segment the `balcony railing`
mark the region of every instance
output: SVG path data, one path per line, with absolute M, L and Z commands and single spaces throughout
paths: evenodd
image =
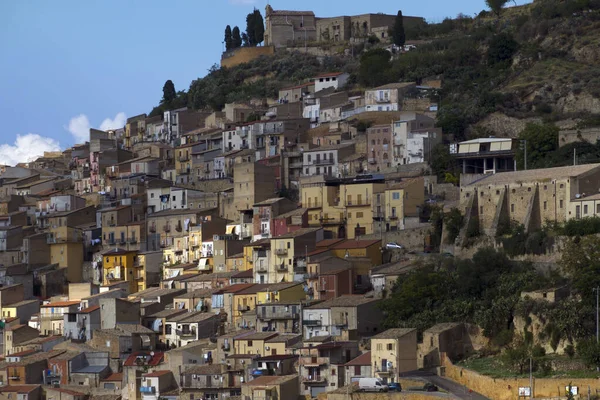
M 284 248 L 278 248 L 280 249 L 275 249 L 275 254 L 279 256 L 284 256 L 288 254 L 288 249 Z
M 302 382 L 309 384 L 312 383 L 326 383 L 327 381 L 325 377 L 320 375 L 316 375 L 314 376 L 313 375 L 306 377 L 302 377 Z
M 322 321 L 320 320 L 303 320 L 303 325 L 308 326 L 320 326 L 322 325 Z
M 316 159 L 318 160 L 313 160 L 313 165 L 332 165 L 334 164 L 334 160 L 332 159 Z
M 163 226 L 164 233 L 165 232 L 170 232 L 171 229 L 169 225 L 167 225 Z
M 303 207 L 305 207 L 309 209 L 315 209 L 322 208 L 322 204 L 321 202 L 317 202 L 313 203 L 314 202 L 309 202 L 305 204 L 303 204 Z
M 250 306 L 248 305 L 238 305 L 238 311 L 243 312 L 251 311 L 250 310 Z
M 140 393 L 147 394 L 155 394 L 156 392 L 156 388 L 153 386 L 140 386 Z
M 183 155 L 179 157 L 179 161 L 182 162 L 186 162 L 190 160 L 190 156 L 188 155 Z
M 262 265 L 264 266 L 260 266 L 256 267 L 256 271 L 260 273 L 264 273 L 268 270 L 266 266 Z
M 345 203 L 346 207 L 368 206 L 372 205 L 371 204 L 371 199 L 367 198 L 368 199 L 351 200 L 347 200 Z
M 137 244 L 138 241 L 137 238 L 133 237 L 129 239 L 129 243 L 132 244 Z
M 299 359 L 299 363 L 300 365 L 309 366 L 315 366 L 328 365 L 330 361 L 329 357 L 316 357 L 306 356 L 304 357 L 300 357 Z
M 176 172 L 180 175 L 187 175 L 191 173 L 191 169 L 189 168 L 182 168 L 184 169 L 180 169 Z

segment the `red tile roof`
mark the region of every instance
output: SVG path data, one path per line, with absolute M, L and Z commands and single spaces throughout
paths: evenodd
M 59 301 L 61 302 L 56 302 L 45 304 L 44 304 L 40 307 L 68 307 L 74 305 L 80 304 L 80 301 Z
M 371 364 L 371 352 L 369 351 L 362 354 L 345 364 L 345 366 L 370 366 Z
M 330 73 L 327 73 L 319 75 L 313 78 L 315 79 L 329 77 L 336 77 L 343 74 L 343 72 L 334 72 Z
M 331 247 L 334 249 L 353 249 L 366 248 L 377 244 L 381 245 L 381 240 L 358 240 L 350 239 Z
M 135 352 L 130 355 L 124 363 L 124 366 L 137 366 L 136 360 L 138 356 L 150 356 L 150 352 L 139 351 L 141 352 Z M 152 356 L 149 362 L 142 364 L 144 365 L 155 366 L 159 364 L 163 360 L 164 356 L 164 352 L 154 352 L 154 356 Z
M 40 387 L 40 385 L 37 385 L 33 384 L 31 385 L 11 385 L 0 387 L 0 392 L 21 393 L 28 393 Z
M 249 288 L 253 286 L 255 284 L 250 283 L 246 283 L 248 284 L 236 284 L 228 286 L 229 287 L 224 288 L 224 292 L 227 293 L 236 293 Z
M 103 381 L 117 381 L 122 382 L 123 378 L 123 373 L 114 373 L 110 375 L 102 380 Z
M 338 238 L 334 239 L 328 239 L 322 240 L 316 243 L 316 248 L 330 247 L 344 241 L 344 239 Z
M 16 353 L 10 354 L 9 357 L 22 357 L 33 354 L 37 352 L 37 350 L 36 350 L 30 349 L 32 350 L 27 350 Z
M 169 374 L 173 374 L 171 370 L 160 370 L 156 371 L 142 375 L 145 377 L 158 377 Z
M 63 388 L 49 387 L 45 389 L 55 391 L 66 394 L 76 396 L 86 396 L 86 393 L 81 392 L 73 390 Z
M 81 310 L 79 313 L 89 313 L 100 309 L 100 306 L 96 305 L 97 306 L 92 306 Z

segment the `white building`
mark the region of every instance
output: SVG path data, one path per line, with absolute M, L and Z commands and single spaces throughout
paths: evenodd
M 315 92 L 331 87 L 337 90 L 345 86 L 347 82 L 349 77 L 349 73 L 338 72 L 333 73 L 329 73 L 318 76 L 314 78 Z
M 303 151 L 303 166 L 302 171 L 304 176 L 308 176 L 323 175 L 331 177 L 339 177 L 340 173 L 339 160 L 354 153 L 354 144 L 343 143 L 338 145 L 324 146 L 309 150 Z

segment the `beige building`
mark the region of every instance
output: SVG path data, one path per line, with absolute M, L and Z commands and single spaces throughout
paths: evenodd
M 425 196 L 424 181 L 422 177 L 410 179 L 391 185 L 385 189 L 384 206 L 380 209 L 378 205 L 375 211 L 375 216 L 383 219 L 386 232 L 405 229 L 409 221 L 418 222 L 419 216 L 419 208 L 425 201 Z
M 297 375 L 285 375 L 283 376 L 260 376 L 247 383 L 242 384 L 242 398 L 246 400 L 288 399 L 296 399 L 299 395 L 299 384 Z
M 316 19 L 313 11 L 297 11 L 275 10 L 269 5 L 267 5 L 265 15 L 265 23 L 264 42 L 265 46 L 285 47 L 299 43 L 304 43 L 316 40 Z
M 393 328 L 371 337 L 371 356 L 372 372 L 374 376 L 381 379 L 385 382 L 397 382 L 401 373 L 417 370 L 417 330 L 413 328 Z
M 587 164 L 584 165 L 499 173 L 486 176 L 461 186 L 460 199 L 461 211 L 466 214 L 465 225 L 459 236 L 459 240 L 465 237 L 466 227 L 477 222 L 480 231 L 486 234 L 495 236 L 500 226 L 505 226 L 512 221 L 522 223 L 527 231 L 533 231 L 541 228 L 545 221 L 551 221 L 561 223 L 573 218 L 581 218 L 594 215 L 598 212 L 593 199 L 600 189 L 600 164 Z

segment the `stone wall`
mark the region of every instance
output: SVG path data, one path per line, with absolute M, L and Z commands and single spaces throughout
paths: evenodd
M 275 52 L 274 47 L 270 46 L 262 46 L 260 47 L 244 47 L 232 50 L 228 52 L 222 54 L 221 61 L 221 66 L 229 68 L 245 63 L 247 63 L 261 56 L 266 55 L 264 56 L 273 55 Z
M 413 250 L 418 251 L 423 251 L 423 247 L 425 239 L 431 229 L 432 229 L 430 224 L 421 224 L 421 226 L 414 228 L 391 232 L 385 232 L 383 236 L 383 240 L 385 243 L 394 242 L 401 244 L 405 249 L 409 251 Z M 378 234 L 366 235 L 361 236 L 361 239 L 380 239 L 382 235 Z
M 518 387 L 529 387 L 529 378 L 519 378 L 497 379 L 482 375 L 474 371 L 458 366 L 453 365 L 448 357 L 443 356 L 442 359 L 443 370 L 446 377 L 475 391 L 491 399 L 502 400 L 519 400 Z M 553 398 L 564 397 L 565 393 L 565 388 L 570 384 L 578 387 L 581 394 L 587 393 L 588 387 L 590 387 L 592 393 L 596 393 L 596 389 L 600 391 L 600 380 L 596 379 L 562 378 L 533 378 L 533 398 Z
M 563 130 L 559 131 L 559 146 L 561 147 L 574 142 L 586 141 L 590 143 L 595 144 L 600 138 L 600 127 L 593 127 L 595 128 L 577 129 L 573 129 Z

